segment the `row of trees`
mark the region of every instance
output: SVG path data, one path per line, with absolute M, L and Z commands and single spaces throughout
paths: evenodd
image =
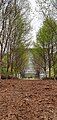
M 49 77 L 55 76 L 54 77 L 57 75 L 57 25 L 56 21 L 48 17 L 47 17 L 45 21 L 44 20 L 43 25 L 40 29 L 37 35 L 37 39 L 35 45 L 34 44 L 34 49 L 32 50 L 34 61 L 34 62 L 36 69 L 41 70 L 39 71 L 43 70 L 45 71 L 45 72 L 47 76 L 47 72 L 49 72 Z
M 44 18 L 43 24 L 39 31 L 38 32 L 36 38 L 36 43 L 34 44 L 34 48 L 31 50 L 33 55 L 33 62 L 35 66 L 35 68 L 38 72 L 39 74 L 39 71 L 44 71 L 46 75 L 48 75 L 50 77 L 54 76 L 53 77 L 57 76 L 57 18 L 56 20 L 57 11 L 56 13 L 57 7 L 57 2 L 56 0 L 54 1 L 45 0 L 47 1 L 43 0 L 38 1 L 40 0 L 36 1 L 38 2 L 38 5 L 40 5 L 40 11 Z
M 31 30 L 30 23 L 30 17 L 29 12 L 30 14 L 30 8 L 29 1 L 23 0 L 1 0 L 0 3 L 0 77 L 2 74 L 6 74 L 8 76 L 9 74 L 17 76 L 17 74 L 21 73 L 22 75 L 22 72 L 25 68 L 27 64 L 28 60 L 28 47 L 30 43 L 30 28 Z M 56 9 L 57 11 L 57 1 L 45 0 L 36 0 L 37 3 L 38 1 L 38 6 L 40 10 L 39 12 L 43 15 L 44 21 L 42 26 L 37 34 L 36 38 L 36 43 L 34 44 L 34 48 L 31 50 L 33 55 L 33 62 L 35 66 L 36 71 L 39 73 L 39 71 L 44 70 L 47 75 L 47 71 L 49 72 L 49 76 L 50 78 L 53 74 L 54 78 L 57 74 L 57 20 L 56 18 L 57 14 Z
M 1 0 L 0 5 L 0 74 L 1 72 L 0 77 L 1 75 L 6 73 L 7 77 L 10 73 L 11 75 L 15 74 L 15 76 L 19 73 L 25 68 L 28 58 L 27 51 L 27 47 L 29 44 L 29 36 L 27 40 L 26 37 L 27 36 L 29 35 L 30 28 L 30 24 L 28 20 L 29 12 L 30 8 L 29 7 L 29 2 L 25 0 Z

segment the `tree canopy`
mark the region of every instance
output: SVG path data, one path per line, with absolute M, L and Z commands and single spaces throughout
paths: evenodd
M 47 17 L 43 23 L 43 24 L 38 33 L 37 32 L 37 36 L 36 43 L 35 43 L 33 51 L 34 61 L 37 67 L 38 64 L 38 68 L 39 66 L 40 70 L 43 69 L 47 75 L 47 71 L 49 71 L 49 77 L 54 76 L 56 75 L 57 67 L 55 67 L 57 63 L 56 61 L 57 55 L 56 56 L 57 52 L 57 40 L 56 36 L 57 30 L 57 25 L 56 21 L 49 17 Z

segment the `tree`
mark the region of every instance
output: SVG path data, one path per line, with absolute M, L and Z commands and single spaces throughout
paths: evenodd
M 19 55 L 19 53 L 21 53 L 20 58 L 20 59 L 22 58 L 22 60 L 23 62 L 25 58 L 23 57 L 23 59 L 22 56 L 24 56 L 24 54 L 26 54 L 25 50 L 28 42 L 30 41 L 25 39 L 27 34 L 29 34 L 30 26 L 29 22 L 27 22 L 29 10 L 28 7 L 29 9 L 29 2 L 25 0 L 25 1 L 14 0 L 10 0 L 6 1 L 2 0 L 0 4 L 1 8 L 0 10 L 1 20 L 0 19 L 1 23 L 0 21 L 1 26 L 0 35 L 0 44 L 1 48 L 0 57 L 1 69 L 1 73 L 3 73 L 3 69 L 4 61 L 3 61 L 5 56 L 7 56 L 7 66 L 6 64 L 7 69 L 7 73 L 8 73 L 10 68 L 12 70 L 10 70 L 12 74 L 14 66 L 14 61 L 16 61 L 16 54 Z M 22 50 L 22 45 L 24 49 L 24 53 L 22 54 L 20 51 Z M 23 65 L 21 65 L 19 69 L 21 69 L 21 66 Z M 20 46 L 20 50 L 19 48 Z M 25 64 L 24 65 L 25 67 Z
M 42 29 L 41 27 L 37 35 L 37 39 L 34 48 L 35 46 L 35 51 L 36 51 L 35 55 L 36 59 L 35 57 L 36 61 L 34 62 L 39 63 L 37 64 L 41 66 L 40 67 L 42 70 L 43 68 L 46 74 L 47 70 L 48 68 L 49 70 L 49 76 L 50 78 L 53 71 L 55 77 L 55 71 L 54 66 L 56 62 L 54 62 L 55 58 L 54 60 L 54 56 L 56 53 L 56 34 L 55 34 L 57 31 L 57 26 L 56 21 L 55 21 L 52 19 L 48 17 L 47 17 L 45 21 L 43 23 Z

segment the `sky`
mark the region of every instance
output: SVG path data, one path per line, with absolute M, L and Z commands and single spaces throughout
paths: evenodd
M 40 13 L 39 15 L 39 7 L 37 7 L 35 0 L 29 0 L 31 4 L 31 11 L 30 14 L 32 19 L 33 17 L 33 20 L 31 22 L 32 29 L 31 33 L 32 37 L 32 41 L 35 41 L 36 39 L 36 34 L 41 26 L 43 22 L 43 17 Z M 37 13 L 36 11 L 37 8 Z

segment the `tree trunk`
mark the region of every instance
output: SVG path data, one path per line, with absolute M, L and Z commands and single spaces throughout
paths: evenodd
M 0 78 L 1 80 L 2 70 L 2 54 L 3 46 L 1 42 L 1 47 L 0 58 L 0 69 L 1 67 L 0 74 Z
M 7 74 L 8 76 L 9 66 L 9 44 L 8 42 L 7 51 Z
M 48 61 L 49 73 L 49 78 L 51 78 L 51 57 L 50 48 L 50 44 L 48 44 Z
M 0 60 L 1 68 L 1 72 L 0 79 L 2 75 L 2 69 L 3 65 L 2 61 L 3 53 L 3 48 L 4 36 L 4 6 L 2 9 L 2 34 L 1 43 L 1 47 Z M 3 0 L 1 2 L 3 5 Z
M 45 47 L 45 43 L 43 43 L 43 53 L 44 65 L 44 69 L 46 75 L 46 54 Z

